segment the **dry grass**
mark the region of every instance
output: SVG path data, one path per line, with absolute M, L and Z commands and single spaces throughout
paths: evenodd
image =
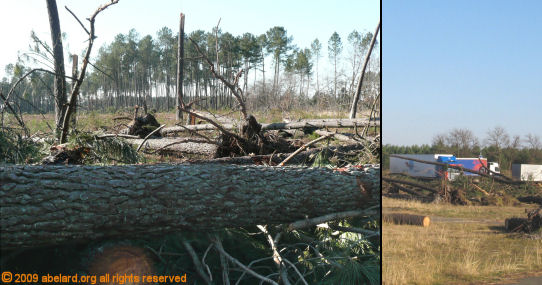
M 426 228 L 414 226 L 395 225 L 388 223 L 383 223 L 383 284 L 477 284 L 501 281 L 511 276 L 542 271 L 542 239 L 534 240 L 518 234 L 508 234 L 503 231 L 504 218 L 516 215 L 524 216 L 524 207 L 462 206 L 425 204 L 417 202 L 383 198 L 383 208 L 385 212 L 394 211 L 406 212 L 450 218 L 435 222 Z M 466 218 L 464 222 L 456 218 Z

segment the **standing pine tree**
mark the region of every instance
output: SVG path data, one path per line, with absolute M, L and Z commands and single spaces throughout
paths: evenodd
M 318 63 L 319 63 L 320 54 L 322 47 L 322 45 L 317 38 L 311 44 L 311 50 L 312 54 L 314 54 L 316 61 L 316 77 L 317 85 L 316 94 L 320 93 L 319 92 L 319 78 L 318 71 L 319 67 Z
M 337 97 L 337 61 L 339 56 L 342 51 L 342 44 L 341 39 L 338 33 L 334 32 L 330 38 L 328 42 L 328 50 L 330 59 L 333 61 L 334 67 L 334 95 L 336 99 Z

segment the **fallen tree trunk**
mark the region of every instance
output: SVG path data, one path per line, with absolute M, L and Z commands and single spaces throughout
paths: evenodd
M 327 131 L 321 130 L 316 130 L 315 133 L 321 136 L 332 136 L 338 140 L 346 142 L 352 144 L 360 143 L 360 142 L 354 139 L 353 136 L 349 136 L 346 134 L 335 133 Z
M 426 186 L 411 182 L 402 180 L 395 179 L 384 177 L 382 177 L 382 180 L 388 182 L 394 183 L 407 185 L 419 188 L 425 190 L 435 193 L 438 193 L 439 191 Z
M 283 122 L 266 124 L 262 124 L 262 130 L 296 129 L 311 128 L 348 128 L 358 126 L 363 126 L 368 124 L 370 120 L 364 119 L 322 119 L 320 120 L 309 120 L 297 122 L 293 122 L 285 123 Z M 189 130 L 197 131 L 206 130 L 216 130 L 216 127 L 210 124 L 202 124 L 198 125 L 189 125 L 181 127 L 179 126 L 164 128 L 159 132 L 163 135 L 172 134 Z M 230 130 L 239 128 L 239 125 L 231 124 L 223 124 L 222 128 Z M 377 121 L 371 121 L 371 125 L 379 126 L 381 122 Z
M 401 191 L 408 193 L 417 197 L 422 197 L 427 198 L 427 196 L 423 194 L 405 187 L 402 186 L 395 183 L 391 183 L 393 187 L 394 187 Z
M 59 244 L 69 241 L 85 241 L 106 237 L 136 237 L 182 230 L 199 231 L 260 224 L 281 224 L 342 211 L 366 209 L 380 203 L 379 168 L 367 168 L 363 171 L 353 167 L 349 172 L 335 172 L 325 169 L 220 165 L 185 165 L 80 166 L 0 166 L 0 205 L 1 245 L 3 249 Z
M 216 157 L 218 149 L 218 147 L 216 144 L 212 144 L 208 142 L 203 139 L 187 138 L 161 138 L 157 139 L 147 139 L 143 145 L 143 149 L 152 150 L 156 151 L 160 153 L 184 153 L 205 155 L 211 157 Z M 143 139 L 126 139 L 126 141 L 133 145 L 138 146 L 145 140 Z

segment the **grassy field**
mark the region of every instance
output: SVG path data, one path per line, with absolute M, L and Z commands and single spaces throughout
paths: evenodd
M 513 216 L 525 216 L 525 209 L 536 207 L 531 205 L 512 207 L 484 206 L 457 206 L 446 204 L 425 204 L 420 202 L 383 198 L 383 213 L 397 212 L 430 215 L 433 223 L 426 228 L 416 226 L 396 225 L 384 222 L 382 229 L 383 233 L 383 275 L 382 279 L 384 284 L 483 284 L 500 282 L 515 277 L 538 273 L 542 273 L 542 239 L 533 239 L 521 234 L 512 234 L 504 232 L 504 219 Z

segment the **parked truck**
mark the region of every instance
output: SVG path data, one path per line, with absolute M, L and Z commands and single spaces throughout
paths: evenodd
M 513 164 L 512 167 L 512 177 L 515 179 L 523 181 L 542 181 L 542 165 L 528 164 Z
M 437 165 L 423 163 L 411 160 L 407 160 L 400 158 L 394 157 L 390 157 L 390 173 L 400 173 L 405 174 L 416 177 L 430 178 L 434 178 L 441 177 L 442 175 L 441 167 Z M 452 159 L 453 155 L 451 154 L 398 154 L 401 156 L 414 159 L 432 162 L 442 162 L 447 158 Z
M 449 168 L 446 171 L 442 166 L 423 163 L 394 157 L 390 157 L 390 173 L 401 173 L 416 177 L 433 178 L 442 177 L 444 176 L 451 180 L 453 180 L 460 175 L 460 171 L 455 169 Z M 474 171 L 488 173 L 500 173 L 500 171 L 498 163 L 492 162 L 488 162 L 486 158 L 457 158 L 453 155 L 449 154 L 407 154 L 399 156 L 425 161 L 445 163 L 454 166 L 460 166 Z M 477 173 L 464 172 L 463 175 L 473 176 L 477 176 Z M 488 169 L 492 171 L 487 171 Z

